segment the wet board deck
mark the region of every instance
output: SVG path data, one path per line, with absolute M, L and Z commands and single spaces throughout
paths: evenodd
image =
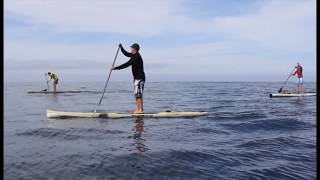
M 120 113 L 100 112 L 70 112 L 56 111 L 48 109 L 47 112 L 47 117 L 50 118 L 133 118 L 137 117 L 158 118 L 171 118 L 186 117 L 190 117 L 203 116 L 208 114 L 208 112 L 161 112 L 155 113 L 135 114 L 124 114 Z
M 55 91 L 57 92 L 49 91 L 28 91 L 27 93 L 31 94 L 36 93 L 45 94 L 49 94 L 64 93 L 76 93 L 91 92 L 100 92 L 98 91 L 82 90 L 67 90 L 63 91 Z
M 297 97 L 312 96 L 316 96 L 316 92 L 307 92 L 305 93 L 299 93 L 301 94 L 295 93 L 279 93 L 269 94 L 270 99 L 271 98 L 278 97 Z

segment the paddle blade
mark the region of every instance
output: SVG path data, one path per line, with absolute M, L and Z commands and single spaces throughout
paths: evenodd
M 278 91 L 278 93 L 281 93 L 282 92 L 282 88 L 281 87 Z

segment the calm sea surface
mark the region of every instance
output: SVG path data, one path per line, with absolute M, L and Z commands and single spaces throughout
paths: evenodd
M 46 119 L 46 109 L 69 111 L 91 111 L 96 107 L 101 93 L 57 94 L 27 94 L 27 90 L 39 90 L 47 88 L 45 83 L 17 83 L 9 82 L 5 84 L 4 131 L 4 171 L 5 179 L 122 179 L 274 179 L 316 179 L 316 97 L 269 98 L 268 94 L 276 92 L 281 86 L 282 82 L 172 82 L 145 82 L 145 112 L 156 112 L 169 110 L 176 111 L 208 111 L 210 115 L 196 118 L 153 119 Z M 128 82 L 111 82 L 99 110 L 110 112 L 127 112 L 134 109 L 135 105 L 132 93 L 132 84 Z M 66 83 L 61 82 L 60 88 L 67 89 L 100 90 L 104 87 L 104 82 L 94 82 L 89 83 L 79 82 Z M 306 91 L 316 91 L 315 83 L 305 83 Z M 286 90 L 295 90 L 295 84 L 288 84 Z

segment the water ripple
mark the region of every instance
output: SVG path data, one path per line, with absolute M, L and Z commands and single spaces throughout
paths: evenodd
M 68 129 L 61 129 L 43 128 L 39 128 L 41 129 L 28 130 L 23 132 L 19 132 L 15 134 L 18 136 L 34 136 L 51 139 L 54 138 L 66 140 L 88 139 L 103 139 L 107 136 L 111 135 L 115 135 L 120 134 L 125 132 L 121 131 L 115 130 L 110 130 L 92 129 L 94 128 L 86 129 L 73 129 L 75 128 Z

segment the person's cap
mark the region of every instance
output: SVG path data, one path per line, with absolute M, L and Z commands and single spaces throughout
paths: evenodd
M 138 44 L 136 43 L 133 44 L 129 47 L 136 49 L 138 52 L 140 48 Z

